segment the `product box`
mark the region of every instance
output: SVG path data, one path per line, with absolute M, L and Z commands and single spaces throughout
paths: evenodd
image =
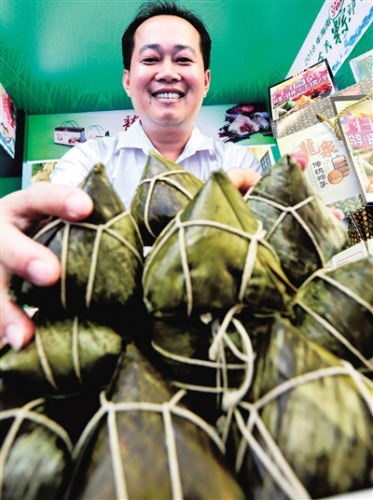
M 269 98 L 271 117 L 274 122 L 289 116 L 295 112 L 300 110 L 311 104 L 327 97 L 332 93 L 338 91 L 333 75 L 326 59 L 325 59 L 305 69 L 301 72 L 287 79 L 269 87 Z
M 56 127 L 54 130 L 54 143 L 64 145 L 70 146 L 74 146 L 76 143 L 80 143 L 85 142 L 85 129 L 78 127 Z
M 320 122 L 318 115 L 320 114 L 325 115 L 329 120 L 334 120 L 336 115 L 333 107 L 331 98 L 345 95 L 349 96 L 366 95 L 373 89 L 373 77 L 371 77 L 335 93 L 331 96 L 318 100 L 290 115 L 279 120 L 272 122 L 272 128 L 273 134 L 276 139 L 292 134 L 308 127 L 310 127 Z

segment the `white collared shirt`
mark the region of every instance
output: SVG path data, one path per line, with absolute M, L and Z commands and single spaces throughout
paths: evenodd
M 139 121 L 138 119 L 127 131 L 119 133 L 112 137 L 106 137 L 96 140 L 90 140 L 82 144 L 76 145 L 59 160 L 51 176 L 51 183 L 78 186 L 95 164 L 100 163 L 104 165 L 109 180 L 127 209 L 130 207 L 132 198 L 141 179 L 150 151 L 156 149 L 145 133 Z M 207 180 L 211 172 L 221 169 L 227 171 L 233 168 L 250 168 L 262 174 L 262 168 L 260 163 L 247 147 L 234 144 L 229 142 L 223 143 L 213 138 L 203 135 L 195 125 L 189 140 L 182 153 L 176 161 L 177 164 L 203 181 Z

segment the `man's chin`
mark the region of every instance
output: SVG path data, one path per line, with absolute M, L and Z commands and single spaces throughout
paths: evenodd
M 173 116 L 167 115 L 169 116 L 163 116 L 154 121 L 157 125 L 163 128 L 176 127 L 178 127 L 182 125 L 183 121 L 180 117 Z

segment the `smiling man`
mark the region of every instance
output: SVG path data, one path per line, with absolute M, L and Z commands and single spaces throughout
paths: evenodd
M 51 177 L 53 183 L 77 186 L 86 176 L 95 163 L 100 162 L 104 164 L 108 178 L 128 209 L 144 170 L 150 150 L 156 150 L 165 157 L 173 161 L 202 180 L 207 180 L 211 172 L 220 169 L 227 171 L 238 187 L 248 188 L 258 180 L 262 172 L 260 163 L 246 147 L 230 143 L 225 143 L 204 135 L 194 124 L 210 85 L 211 75 L 209 67 L 210 61 L 211 39 L 203 23 L 196 15 L 172 1 L 156 1 L 143 4 L 134 20 L 130 23 L 122 37 L 122 49 L 124 66 L 123 86 L 133 105 L 136 114 L 139 118 L 128 130 L 111 137 L 88 141 L 71 149 L 58 163 Z
M 179 17 L 167 15 L 160 15 L 144 21 L 136 30 L 130 68 L 124 70 L 123 85 L 132 102 L 137 115 L 141 117 L 141 124 L 145 132 L 159 152 L 175 162 L 183 151 L 193 129 L 194 122 L 210 84 L 211 74 L 209 69 L 205 69 L 199 41 L 200 37 L 198 31 L 187 21 Z

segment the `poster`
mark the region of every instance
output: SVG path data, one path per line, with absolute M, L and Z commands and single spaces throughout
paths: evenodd
M 2 84 L 0 84 L 0 95 L 1 99 L 0 104 L 0 144 L 13 159 L 15 156 L 16 128 L 17 128 L 16 114 L 16 110 L 14 104 L 12 100 L 6 91 Z
M 369 27 L 373 20 L 373 2 L 366 0 L 326 0 L 321 9 L 293 64 L 288 72 L 288 76 L 293 75 L 314 64 L 324 59 L 328 60 L 333 75 L 335 75 L 355 46 Z

